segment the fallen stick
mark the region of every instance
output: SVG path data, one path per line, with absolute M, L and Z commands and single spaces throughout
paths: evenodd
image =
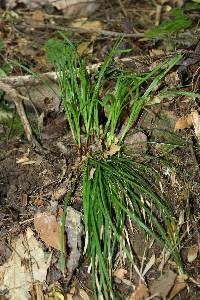
M 67 32 L 73 32 L 90 34 L 95 33 L 99 35 L 110 36 L 117 37 L 121 37 L 140 38 L 144 37 L 144 33 L 127 33 L 111 31 L 107 30 L 99 29 L 96 28 L 92 29 L 77 27 L 69 27 L 71 26 L 64 27 L 52 24 L 40 24 L 42 25 L 34 24 L 30 25 L 26 24 L 26 29 L 27 28 L 47 29 L 54 30 L 55 30 Z M 25 28 L 25 26 L 23 25 L 18 25 L 15 27 L 21 29 Z
M 26 97 L 21 96 L 16 89 L 15 89 L 11 86 L 0 81 L 0 90 L 4 91 L 10 99 L 14 102 L 18 113 L 24 128 L 28 141 L 31 142 L 32 140 L 32 130 L 26 115 L 23 104 L 22 100 L 26 98 Z
M 13 76 L 8 76 L 2 77 L 0 78 L 0 82 L 6 84 L 10 85 L 14 88 L 33 85 L 37 85 L 41 83 L 42 81 L 49 80 L 56 82 L 57 82 L 57 76 L 56 72 L 47 72 L 49 73 L 44 73 L 40 75 L 31 75 Z

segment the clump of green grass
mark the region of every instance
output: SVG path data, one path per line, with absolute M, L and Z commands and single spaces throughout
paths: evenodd
M 120 150 L 127 132 L 136 122 L 151 92 L 158 83 L 176 64 L 182 57 L 180 54 L 150 71 L 139 75 L 121 70 L 112 80 L 112 87 L 105 94 L 104 89 L 113 56 L 117 50 L 121 41 L 117 41 L 101 66 L 95 77 L 88 72 L 84 60 L 78 55 L 74 46 L 66 40 L 64 53 L 57 59 L 56 64 L 61 96 L 67 119 L 73 138 L 77 145 L 82 158 L 82 182 L 83 204 L 83 216 L 86 236 L 85 247 L 89 261 L 91 261 L 92 277 L 95 299 L 106 299 L 115 298 L 115 294 L 112 279 L 113 264 L 118 247 L 122 248 L 128 260 L 133 262 L 134 258 L 131 248 L 127 245 L 124 233 L 126 226 L 126 219 L 128 218 L 149 235 L 169 250 L 179 269 L 183 272 L 179 251 L 179 236 L 175 218 L 171 209 L 155 192 L 154 186 L 158 179 L 158 175 L 149 165 L 134 158 L 125 156 Z M 95 144 L 101 145 L 94 150 L 90 150 Z M 102 118 L 102 111 L 105 117 Z M 126 117 L 124 122 L 124 112 Z

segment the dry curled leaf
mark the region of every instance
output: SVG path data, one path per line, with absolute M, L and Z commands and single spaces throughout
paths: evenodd
M 189 248 L 187 258 L 188 262 L 190 262 L 190 263 L 194 261 L 197 257 L 199 249 L 198 245 L 196 244 L 194 245 L 193 245 Z
M 107 158 L 110 156 L 112 156 L 119 152 L 121 148 L 122 147 L 117 144 L 113 143 L 110 147 L 108 151 L 107 149 L 104 153 L 104 157 Z
M 39 243 L 34 236 L 34 234 L 31 228 L 27 228 L 26 234 L 21 234 L 17 239 L 12 242 L 12 246 L 13 252 L 7 263 L 2 266 L 2 271 L 4 271 L 3 278 L 0 287 L 1 290 L 6 289 L 8 290 L 9 299 L 14 300 L 28 300 L 30 295 L 29 292 L 32 288 L 32 285 L 37 282 L 43 283 L 46 279 L 47 271 L 49 264 L 45 259 L 45 255 Z
M 191 115 L 190 117 L 188 116 L 183 116 L 181 117 L 177 120 L 177 121 L 175 125 L 175 129 L 173 130 L 177 131 L 188 128 L 190 128 L 192 125 Z
M 44 24 L 44 13 L 40 10 L 35 10 L 32 15 L 32 21 L 38 24 L 39 25 Z
M 187 128 L 194 127 L 195 134 L 198 140 L 200 141 L 200 118 L 199 114 L 197 110 L 193 110 L 189 115 L 185 116 L 182 117 L 178 119 L 175 125 L 175 131 L 181 130 Z
M 146 266 L 145 267 L 143 271 L 142 276 L 144 277 L 146 274 L 152 267 L 155 263 L 156 258 L 155 255 L 156 254 L 153 254 L 150 259 Z
M 131 295 L 129 298 L 129 300 L 141 300 L 148 296 L 148 290 L 145 284 L 141 283 Z
M 153 281 L 149 288 L 151 295 L 153 295 L 157 293 L 162 299 L 166 299 L 167 296 L 174 285 L 175 280 L 177 276 L 177 274 L 172 271 L 169 268 L 161 277 Z
M 57 222 L 56 217 L 49 212 L 42 212 L 44 213 L 39 213 L 35 215 L 34 219 L 34 223 L 35 229 L 38 233 L 43 242 L 48 246 L 50 246 L 58 250 L 62 249 L 61 248 L 61 234 L 60 225 L 58 221 Z
M 181 274 L 177 276 L 174 286 L 171 291 L 169 296 L 168 300 L 171 300 L 184 289 L 187 285 L 186 286 L 186 281 L 188 278 L 189 277 L 185 274 Z
M 113 274 L 114 276 L 121 280 L 124 279 L 125 275 L 127 274 L 127 270 L 126 270 L 122 268 L 115 270 Z

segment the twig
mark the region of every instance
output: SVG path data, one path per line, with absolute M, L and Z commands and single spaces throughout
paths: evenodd
M 41 29 L 48 29 L 62 31 L 67 32 L 72 31 L 70 32 L 85 33 L 95 33 L 101 35 L 119 37 L 121 36 L 126 37 L 139 38 L 144 37 L 144 33 L 128 33 L 118 32 L 100 29 L 92 29 L 77 27 L 69 27 L 71 26 L 65 27 L 59 26 L 51 24 L 45 24 L 39 25 L 36 24 L 32 25 L 26 25 L 26 27 Z M 22 26 L 24 29 L 24 26 L 20 25 L 17 25 L 16 28 L 22 29 Z
M 118 2 L 125 17 L 127 17 L 127 13 L 125 9 L 121 0 L 118 0 Z
M 56 72 L 50 72 L 41 74 L 35 75 L 31 75 L 15 76 L 1 77 L 0 80 L 1 83 L 10 85 L 14 88 L 19 87 L 30 85 L 37 85 L 41 83 L 41 81 L 50 80 L 54 81 L 55 82 L 57 81 L 57 77 Z M 20 97 L 22 97 L 21 94 Z M 23 100 L 28 100 L 26 99 L 25 99 Z
M 155 26 L 158 26 L 160 24 L 160 20 L 161 16 L 162 6 L 157 4 L 156 7 L 156 15 L 155 22 Z
M 22 101 L 22 99 L 27 98 L 22 96 L 13 88 L 13 87 L 0 81 L 0 90 L 3 90 L 8 96 L 8 97 L 14 101 L 16 108 L 22 123 L 28 140 L 30 142 L 32 139 L 32 130 L 26 115 Z

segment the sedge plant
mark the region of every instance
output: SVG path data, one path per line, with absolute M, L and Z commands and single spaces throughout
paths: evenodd
M 148 72 L 139 75 L 121 70 L 113 77 L 111 87 L 107 89 L 108 72 L 111 67 L 113 56 L 117 50 L 121 41 L 117 41 L 108 55 L 105 59 L 96 75 L 90 74 L 87 69 L 84 59 L 79 56 L 74 46 L 65 39 L 64 51 L 56 61 L 56 67 L 62 101 L 72 135 L 82 157 L 82 176 L 83 218 L 85 229 L 85 248 L 91 269 L 95 299 L 115 299 L 115 295 L 112 278 L 112 274 L 117 251 L 120 246 L 124 254 L 130 262 L 134 262 L 133 249 L 127 244 L 124 232 L 127 218 L 169 250 L 180 271 L 183 271 L 179 250 L 179 235 L 175 218 L 170 206 L 156 194 L 154 186 L 158 179 L 157 173 L 143 160 L 139 160 L 125 154 L 121 151 L 126 134 L 136 122 L 151 92 L 158 83 L 182 58 L 181 53 L 170 60 L 165 62 Z M 94 147 L 97 142 L 100 147 Z

